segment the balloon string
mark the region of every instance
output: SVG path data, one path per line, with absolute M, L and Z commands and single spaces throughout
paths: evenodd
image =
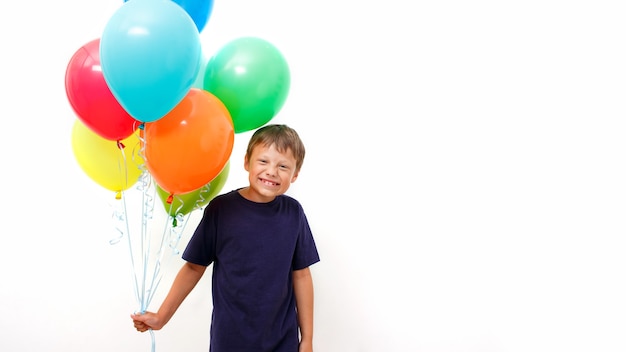
M 172 197 L 172 200 L 168 202 L 169 206 L 168 211 L 168 215 L 174 217 L 175 217 L 175 214 L 179 214 L 180 211 L 184 208 L 185 204 L 184 200 L 179 196 L 173 194 L 169 196 Z M 175 210 L 172 209 L 173 203 L 173 199 L 176 198 L 180 204 Z
M 170 237 L 170 247 L 175 255 L 179 254 L 177 247 L 188 223 L 186 220 L 189 218 L 189 213 L 185 214 L 179 213 L 185 206 L 183 199 L 177 196 L 175 196 L 180 203 L 179 207 L 173 212 L 172 209 L 172 202 L 168 203 L 170 204 L 168 214 L 172 219 L 172 223 Z M 207 186 L 202 187 L 194 204 L 193 210 L 201 209 L 205 199 L 202 194 L 210 192 L 210 184 L 205 185 Z M 182 227 L 178 226 L 182 224 Z
M 142 196 L 142 212 L 141 235 L 141 253 L 143 253 L 142 262 L 142 289 L 141 296 L 138 298 L 142 313 L 146 312 L 149 306 L 156 288 L 152 282 L 148 291 L 146 291 L 146 287 L 152 246 L 151 238 L 148 227 L 149 220 L 153 218 L 154 204 L 155 197 L 148 193 L 152 185 L 150 174 L 142 167 L 144 170 L 142 174 L 138 188 L 141 192 Z M 156 352 L 156 340 L 154 331 L 149 329 L 151 341 L 151 352 Z M 154 276 L 160 271 L 160 264 L 158 260 L 155 264 L 154 272 Z
M 210 189 L 210 183 L 208 184 L 201 188 L 200 192 L 198 194 L 198 199 L 194 205 L 194 210 L 201 208 L 200 204 L 204 204 L 204 200 L 207 199 L 202 194 L 209 193 Z
M 139 136 L 139 152 L 132 152 L 133 160 L 142 171 L 137 188 L 141 193 L 142 197 L 141 207 L 142 211 L 142 215 L 140 237 L 140 249 L 143 254 L 142 259 L 142 287 L 141 294 L 137 293 L 136 297 L 142 313 L 145 313 L 150 305 L 153 289 L 146 293 L 146 281 L 148 274 L 151 250 L 151 243 L 148 226 L 149 221 L 153 216 L 155 197 L 149 194 L 152 184 L 152 180 L 143 160 L 134 159 L 138 156 L 144 156 L 145 141 L 143 135 L 144 123 L 137 127 L 141 130 Z M 154 331 L 149 329 L 151 340 L 151 351 L 155 352 L 156 348 L 156 341 Z M 137 272 L 134 260 L 132 260 L 132 264 L 135 281 L 135 286 L 138 291 Z M 133 257 L 133 252 L 131 249 L 131 257 Z M 159 269 L 155 268 L 155 272 Z
M 128 244 L 129 255 L 131 264 L 132 272 L 131 272 L 134 285 L 134 290 L 136 299 L 139 303 L 140 297 L 139 285 L 137 275 L 135 269 L 135 261 L 133 251 L 133 246 L 132 241 L 128 227 L 128 219 L 126 219 L 127 229 L 126 235 Z M 124 214 L 126 214 L 126 197 L 123 197 L 122 200 L 123 204 Z
M 143 171 L 140 186 L 143 198 L 142 207 L 142 253 L 144 253 L 143 262 L 143 287 L 140 303 L 143 313 L 147 310 L 156 292 L 162 277 L 162 262 L 164 243 L 164 233 L 162 236 L 161 242 L 156 255 L 157 259 L 152 272 L 152 277 L 147 291 L 146 288 L 151 247 L 151 242 L 148 230 L 148 221 L 153 218 L 154 204 L 155 196 L 148 195 L 148 190 L 152 185 L 155 192 L 157 188 L 152 184 L 150 175 L 143 162 L 137 163 Z M 138 155 L 145 156 L 145 140 L 140 132 L 140 149 Z M 151 351 L 155 352 L 156 348 L 156 343 L 154 331 L 149 329 L 151 340 Z M 145 125 L 141 124 L 139 127 L 142 133 Z
M 119 140 L 116 142 L 117 146 L 120 151 L 121 155 L 121 159 L 118 163 L 118 167 L 120 172 L 121 178 L 121 185 L 124 190 L 129 183 L 128 174 L 128 161 L 126 157 L 125 150 L 125 145 Z M 120 199 L 121 193 L 122 190 L 119 190 L 116 195 L 116 199 Z
M 149 264 L 151 241 L 148 230 L 148 225 L 149 221 L 152 217 L 154 207 L 153 204 L 154 197 L 151 197 L 148 192 L 152 184 L 150 175 L 146 168 L 144 163 L 134 159 L 133 160 L 142 171 L 137 187 L 140 192 L 142 197 L 141 206 L 141 215 L 142 213 L 140 232 L 140 253 L 142 253 L 141 260 L 141 266 L 142 288 L 139 297 L 139 304 L 142 312 L 148 308 L 148 303 L 146 299 L 146 281 L 148 274 L 147 272 Z M 137 154 L 136 150 L 137 146 L 136 144 L 133 149 L 133 159 L 138 155 L 143 155 L 145 142 L 142 134 L 144 126 L 142 123 L 139 127 L 141 131 L 139 135 L 139 150 Z M 136 270 L 135 266 L 132 267 Z
M 186 215 L 182 214 L 177 214 L 172 223 L 170 240 L 169 242 L 169 246 L 174 254 L 177 255 L 179 254 L 177 247 L 180 240 L 182 236 L 183 230 L 186 225 Z
M 156 343 L 155 339 L 155 335 L 153 330 L 151 329 L 149 329 L 150 334 L 151 338 L 151 352 L 155 352 L 155 343 Z
M 141 310 L 146 311 L 149 303 L 146 296 L 146 282 L 148 275 L 148 268 L 152 245 L 151 242 L 151 235 L 149 237 L 148 224 L 153 215 L 154 205 L 154 198 L 148 192 L 151 186 L 151 179 L 150 174 L 146 171 L 144 171 L 141 176 L 140 181 L 137 187 L 141 192 L 142 198 L 141 207 L 142 211 L 141 232 L 140 238 L 141 242 L 140 253 L 142 253 L 142 289 L 140 299 Z
M 112 215 L 112 219 L 114 222 L 114 229 L 118 232 L 118 236 L 109 240 L 109 244 L 113 245 L 119 243 L 124 236 L 126 230 L 123 227 L 123 226 L 125 222 L 125 216 L 124 212 L 114 207 Z M 127 223 L 126 226 L 127 228 Z
M 151 301 L 153 289 L 151 284 L 150 292 L 146 292 L 146 283 L 150 254 L 151 243 L 148 231 L 148 222 L 152 218 L 154 207 L 154 197 L 149 195 L 148 191 L 152 185 L 150 175 L 145 166 L 142 159 L 142 162 L 135 161 L 143 171 L 140 183 L 138 187 L 142 195 L 142 215 L 141 238 L 141 252 L 144 253 L 142 265 L 143 270 L 142 291 L 141 297 L 138 297 L 142 313 L 147 310 Z M 145 156 L 145 140 L 143 137 L 143 131 L 145 126 L 142 122 L 138 128 L 140 129 L 139 140 L 139 144 L 140 148 L 139 153 L 133 153 L 133 156 L 138 155 Z M 151 344 L 151 351 L 155 352 L 156 344 L 154 331 L 150 328 Z M 159 270 L 158 267 L 159 263 L 157 262 L 154 269 L 155 273 Z
M 114 211 L 114 218 L 117 222 L 116 230 L 119 232 L 119 236 L 109 241 L 110 244 L 115 244 L 119 242 L 124 235 L 126 235 L 128 242 L 128 247 L 130 256 L 131 266 L 133 268 L 132 275 L 134 286 L 134 291 L 137 299 L 139 300 L 139 287 L 136 274 L 134 270 L 135 266 L 133 251 L 133 247 L 130 234 L 130 229 L 128 221 L 126 197 L 123 195 L 124 191 L 118 191 L 115 199 L 122 201 L 122 209 Z M 125 180 L 127 180 L 121 184 L 126 184 L 128 181 L 128 161 L 125 152 L 125 146 L 118 140 L 117 145 L 120 150 L 122 159 L 118 166 Z
M 128 229 L 128 225 L 126 221 L 125 209 L 121 211 L 118 209 L 114 209 L 112 216 L 115 222 L 114 227 L 118 232 L 118 237 L 112 239 L 108 242 L 112 245 L 117 243 L 121 240 L 124 235 L 125 231 L 120 224 L 126 222 L 126 232 Z M 121 160 L 118 161 L 118 169 L 120 172 L 122 182 L 119 184 L 123 185 L 127 184 L 128 177 L 127 168 L 127 162 L 124 150 L 125 146 L 121 141 L 117 141 L 117 146 L 120 151 L 121 156 Z M 114 199 L 118 200 L 122 199 L 122 190 L 117 191 Z
M 176 225 L 169 226 L 169 221 L 166 220 L 164 228 L 162 233 L 161 242 L 159 247 L 159 251 L 157 255 L 157 260 L 155 264 L 155 268 L 151 282 L 149 293 L 148 302 L 151 302 L 162 279 L 162 273 L 161 269 L 165 267 L 166 259 L 170 258 L 174 255 L 164 258 L 168 248 L 172 249 L 172 254 L 178 254 L 176 247 L 181 235 L 180 233 L 175 240 L 172 240 L 172 233 L 176 234 Z M 170 202 L 168 213 L 171 213 L 173 205 Z M 179 221 L 184 222 L 184 217 L 181 216 Z
M 166 234 L 166 230 L 163 231 L 161 238 L 161 242 L 158 248 L 159 249 L 156 255 L 157 256 L 151 282 L 150 283 L 150 288 L 148 291 L 148 303 L 151 301 L 161 280 L 162 276 L 161 274 L 161 270 L 164 252 L 164 246 Z
M 160 242 L 154 241 L 159 247 L 153 247 L 153 239 L 148 226 L 153 217 L 156 196 L 150 194 L 149 190 L 156 192 L 156 186 L 153 182 L 150 174 L 144 164 L 144 160 L 134 159 L 138 156 L 144 156 L 145 144 L 143 133 L 140 133 L 139 151 L 136 144 L 133 148 L 132 161 L 142 171 L 136 189 L 141 192 L 141 222 L 138 253 L 134 250 L 136 237 L 131 236 L 128 222 L 126 197 L 121 196 L 123 209 L 115 214 L 119 224 L 124 223 L 124 227 L 120 225 L 116 228 L 121 235 L 110 243 L 118 243 L 123 236 L 127 235 L 136 298 L 142 314 L 146 312 L 153 298 L 162 279 L 166 260 L 173 256 L 165 257 L 170 248 L 173 253 L 178 254 L 177 248 L 187 223 L 186 219 L 188 216 L 179 213 L 184 205 L 181 199 L 181 205 L 174 209 L 170 202 L 168 214 L 178 214 L 174 217 L 174 222 L 170 227 L 167 221 L 162 233 Z M 155 352 L 156 346 L 155 332 L 149 328 L 151 339 L 151 351 Z M 118 146 L 122 152 L 125 166 L 128 162 L 124 153 L 124 145 L 118 142 Z M 201 194 L 196 204 L 195 210 L 204 199 Z M 124 177 L 128 178 L 127 168 L 124 168 Z M 136 262 L 135 255 L 140 255 L 138 264 Z M 144 124 L 140 124 L 139 129 L 143 132 Z M 208 188 L 202 192 L 209 192 Z M 156 253 L 151 252 L 156 249 Z

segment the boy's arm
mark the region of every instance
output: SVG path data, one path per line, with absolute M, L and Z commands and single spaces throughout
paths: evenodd
M 300 327 L 301 338 L 300 347 L 300 352 L 308 351 L 312 351 L 313 329 L 314 297 L 314 292 L 312 278 L 309 267 L 304 269 L 293 271 L 293 276 L 294 290 L 296 301 L 298 322 Z
M 160 330 L 171 318 L 187 296 L 192 290 L 201 278 L 206 269 L 205 266 L 195 264 L 187 262 L 180 269 L 172 285 L 168 294 L 159 309 L 157 313 L 147 312 L 143 314 L 131 314 L 136 330 L 143 332 L 149 329 L 156 330 Z

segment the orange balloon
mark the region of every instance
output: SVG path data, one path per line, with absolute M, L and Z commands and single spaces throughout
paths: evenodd
M 145 123 L 144 132 L 144 157 L 146 167 L 158 185 L 164 190 L 172 194 L 178 194 L 190 192 L 204 186 L 212 180 L 223 170 L 231 155 L 234 143 L 234 126 L 227 108 L 216 96 L 204 90 L 192 87 L 185 97 L 176 107 L 163 117 L 153 122 Z

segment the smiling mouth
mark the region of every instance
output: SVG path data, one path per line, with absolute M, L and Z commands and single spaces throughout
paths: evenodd
M 264 184 L 268 185 L 269 186 L 276 186 L 280 184 L 264 179 L 260 179 L 260 181 Z

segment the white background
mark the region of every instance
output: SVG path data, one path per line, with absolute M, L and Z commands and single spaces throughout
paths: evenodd
M 211 55 L 230 39 L 249 34 L 272 41 L 284 54 L 291 68 L 292 86 L 284 107 L 274 120 L 296 127 L 308 148 L 301 176 L 288 192 L 304 204 L 323 260 L 312 267 L 316 291 L 315 344 L 317 352 L 384 351 L 464 352 L 626 351 L 626 245 L 624 216 L 626 209 L 625 121 L 626 103 L 626 5 L 621 1 L 359 1 L 215 0 L 214 10 L 201 36 L 205 53 Z M 150 351 L 150 335 L 134 332 L 129 314 L 138 307 L 132 289 L 128 252 L 123 243 L 113 246 L 107 243 L 114 235 L 108 205 L 115 196 L 90 180 L 77 165 L 71 149 L 71 128 L 75 119 L 64 91 L 65 68 L 76 49 L 98 37 L 122 0 L 5 1 L 0 4 L 2 161 L 1 196 L 3 207 L 0 254 L 0 351 Z M 206 351 L 209 331 L 210 275 L 206 275 L 169 324 L 155 333 L 157 351 Z M 250 133 L 237 134 L 226 191 L 246 184 L 242 154 Z M 156 310 L 181 260 L 175 257 L 151 307 Z M 187 240 L 198 216 L 194 213 L 183 241 Z

